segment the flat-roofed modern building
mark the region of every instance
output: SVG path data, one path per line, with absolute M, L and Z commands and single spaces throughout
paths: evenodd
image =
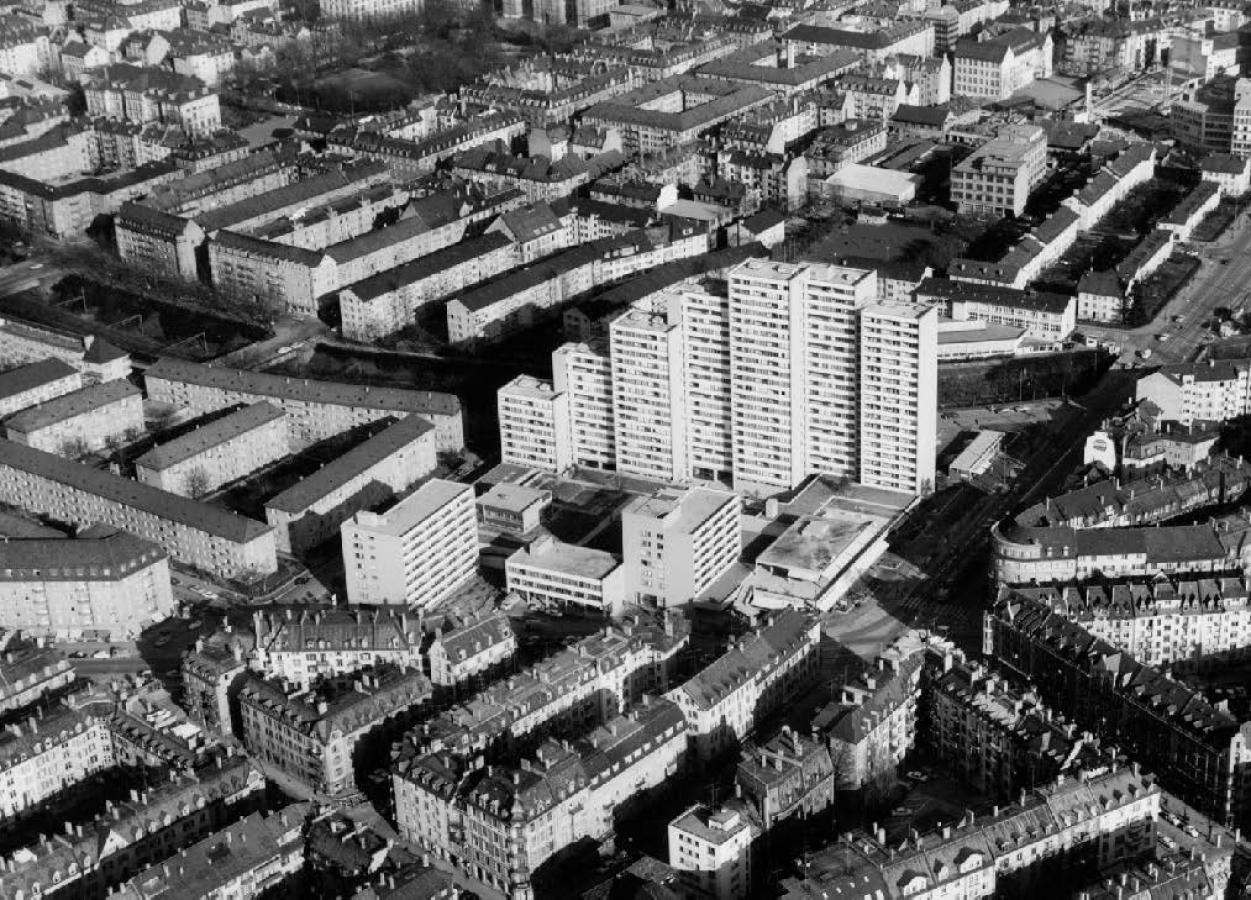
M 127 436 L 142 432 L 144 425 L 142 393 L 126 379 L 91 385 L 46 401 L 17 413 L 4 422 L 5 435 L 9 440 L 51 453 L 69 455 L 102 448 L 111 440 L 122 440 Z
M 0 442 L 0 501 L 77 524 L 101 523 L 120 528 L 160 545 L 179 561 L 219 576 L 244 577 L 276 571 L 277 565 L 273 528 L 263 523 L 29 447 L 5 440 Z
M 342 525 L 342 549 L 349 600 L 356 604 L 404 604 L 416 608 L 433 607 L 475 574 L 479 555 L 473 486 L 434 478 L 384 514 L 361 511 Z
M 622 512 L 623 547 L 627 596 L 633 601 L 668 606 L 682 605 L 696 598 L 726 572 L 739 558 L 742 546 L 740 521 L 741 499 L 732 492 L 718 488 L 697 487 L 684 490 L 664 489 L 648 497 L 635 498 Z
M 477 519 L 481 529 L 516 535 L 524 535 L 536 529 L 541 523 L 542 513 L 552 501 L 552 492 L 526 485 L 504 482 L 495 485 L 476 501 Z
M 171 586 L 167 552 L 154 543 L 111 528 L 93 526 L 75 539 L 29 539 L 0 541 L 0 628 L 20 630 L 27 635 L 44 635 L 71 641 L 93 632 L 108 632 L 114 641 L 135 636 L 147 625 L 172 615 L 176 608 Z
M 258 402 L 209 423 L 147 452 L 136 460 L 136 476 L 139 481 L 174 493 L 196 497 L 253 472 L 287 455 L 289 451 L 284 412 L 266 402 Z
M 865 307 L 860 313 L 860 399 L 859 480 L 862 484 L 925 495 L 932 490 L 935 478 L 937 417 L 937 342 L 938 312 L 934 307 L 912 304 L 876 304 Z
M 497 400 L 502 462 L 559 473 L 568 469 L 572 462 L 570 441 L 569 400 L 567 393 L 556 391 L 550 382 L 521 374 L 498 390 Z
M 561 542 L 548 534 L 508 557 L 505 567 L 507 589 L 528 601 L 556 609 L 578 608 L 614 617 L 621 613 L 625 598 L 625 571 L 618 556 L 608 552 Z

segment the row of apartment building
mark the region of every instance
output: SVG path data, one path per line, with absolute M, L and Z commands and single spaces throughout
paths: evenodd
M 566 345 L 554 353 L 552 384 L 521 378 L 499 391 L 502 454 L 505 461 L 560 472 L 572 466 L 607 469 L 662 481 L 729 479 L 740 490 L 764 494 L 791 488 L 812 473 L 847 476 L 869 485 L 914 493 L 930 490 L 934 475 L 933 422 L 936 416 L 937 314 L 932 308 L 878 303 L 875 272 L 830 265 L 772 263 L 754 259 L 730 270 L 728 297 L 689 284 L 650 296 L 611 322 L 608 346 Z

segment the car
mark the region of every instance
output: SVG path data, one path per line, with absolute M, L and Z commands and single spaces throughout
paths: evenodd
M 1187 825 L 1182 829 L 1186 834 L 1194 838 L 1199 838 L 1201 835 L 1197 828 L 1193 825 Z
M 41 263 L 32 263 L 27 267 L 31 270 L 40 270 L 45 266 Z
M 891 810 L 891 816 L 898 816 L 902 817 L 911 815 L 913 811 L 911 807 L 905 806 L 898 806 Z
M 929 775 L 923 771 L 917 770 L 913 770 L 906 773 L 908 778 L 919 783 L 926 783 L 929 779 Z
M 74 651 L 69 654 L 69 658 L 74 659 L 82 659 L 86 658 L 86 653 L 79 651 Z
M 1172 321 L 1176 324 L 1183 324 L 1185 320 L 1184 315 L 1178 315 L 1172 316 Z
M 110 650 L 101 650 L 92 654 L 92 659 L 109 659 L 111 655 Z
M 1156 335 L 1156 340 L 1162 343 L 1168 341 L 1170 336 L 1166 333 L 1163 332 Z
M 278 354 L 286 354 L 291 352 L 296 348 L 292 345 L 282 345 L 278 350 Z

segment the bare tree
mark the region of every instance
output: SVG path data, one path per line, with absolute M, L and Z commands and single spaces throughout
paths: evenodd
M 201 468 L 197 468 L 192 470 L 187 474 L 184 485 L 186 494 L 194 499 L 199 499 L 208 493 L 210 489 L 210 481 L 207 473 Z

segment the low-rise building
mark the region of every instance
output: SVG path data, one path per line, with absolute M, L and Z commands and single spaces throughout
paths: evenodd
M 222 417 L 150 450 L 135 460 L 135 477 L 145 484 L 188 497 L 198 497 L 281 459 L 288 454 L 286 413 L 262 401 Z
M 384 514 L 361 511 L 342 525 L 341 532 L 348 598 L 355 604 L 401 604 L 417 608 L 433 607 L 473 576 L 477 568 L 478 542 L 472 486 L 434 478 Z
M 239 692 L 243 741 L 253 755 L 277 767 L 312 792 L 342 801 L 357 796 L 354 756 L 359 740 L 396 718 L 402 718 L 430 699 L 430 682 L 420 671 L 382 667 L 352 676 L 332 676 L 305 690 L 296 690 L 279 682 L 247 675 Z
M 523 484 L 507 482 L 499 482 L 477 499 L 475 505 L 480 532 L 505 534 L 520 537 L 532 534 L 540 526 L 543 514 L 553 499 L 551 492 Z
M 537 607 L 550 610 L 573 610 L 608 617 L 617 617 L 622 611 L 626 597 L 626 573 L 620 557 L 606 551 L 561 542 L 549 534 L 544 534 L 507 558 L 505 565 L 507 590 Z
M 1026 337 L 1042 341 L 1063 341 L 1076 329 L 1077 303 L 1075 297 L 1053 293 L 1021 290 L 1006 284 L 995 284 L 953 279 L 926 278 L 916 288 L 915 296 L 919 302 L 943 302 L 947 316 L 957 321 L 979 321 L 1023 330 Z

